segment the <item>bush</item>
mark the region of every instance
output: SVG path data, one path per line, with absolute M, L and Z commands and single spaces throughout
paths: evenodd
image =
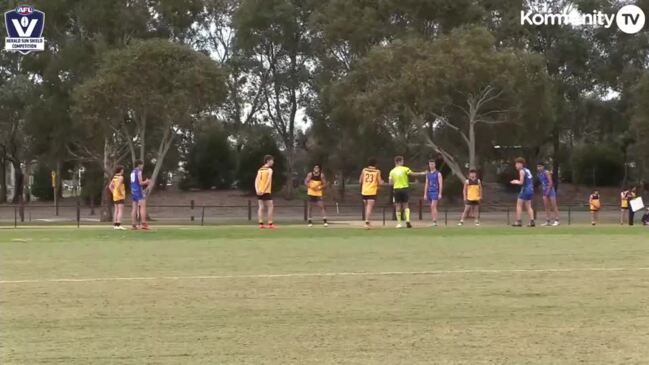
M 81 197 L 86 204 L 89 204 L 92 200 L 97 205 L 101 204 L 102 189 L 106 186 L 104 180 L 104 174 L 101 168 L 100 168 L 94 164 L 85 166 L 85 171 L 82 175 L 81 182 Z
M 272 190 L 276 192 L 280 191 L 286 182 L 285 165 L 285 159 L 283 155 L 272 136 L 268 134 L 263 134 L 259 138 L 249 140 L 247 144 L 241 150 L 237 175 L 237 186 L 241 189 L 254 193 L 254 182 L 258 169 L 263 163 L 263 157 L 268 154 L 272 155 L 274 159 Z
M 453 174 L 449 173 L 448 175 L 444 175 L 444 198 L 452 202 L 462 201 L 464 184 Z
M 622 152 L 612 146 L 600 145 L 589 145 L 576 149 L 572 155 L 572 163 L 573 179 L 574 183 L 595 186 L 614 186 L 619 185 L 623 178 L 624 174 L 624 160 Z
M 190 150 L 187 163 L 185 167 L 187 174 L 181 184 L 181 189 L 186 190 L 193 187 L 203 189 L 210 189 L 214 187 L 218 189 L 226 189 L 231 187 L 234 177 L 233 171 L 235 167 L 234 153 L 228 140 L 228 136 L 220 128 L 214 127 L 199 134 L 195 143 Z
M 504 187 L 505 191 L 512 192 L 517 192 L 520 190 L 520 186 L 511 184 L 510 181 L 514 179 L 518 179 L 519 174 L 513 164 L 507 164 L 509 165 L 502 166 L 497 174 L 497 182 Z M 534 171 L 531 172 L 534 174 Z
M 54 198 L 54 194 L 52 186 L 51 170 L 46 166 L 39 164 L 36 169 L 33 176 L 33 183 L 31 187 L 31 194 L 38 198 L 41 201 L 52 201 Z

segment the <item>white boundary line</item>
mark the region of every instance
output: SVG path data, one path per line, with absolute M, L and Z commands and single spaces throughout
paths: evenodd
M 324 277 L 334 277 L 357 276 L 361 277 L 378 276 L 434 275 L 473 274 L 529 273 L 564 273 L 587 272 L 612 272 L 649 271 L 649 267 L 625 268 L 603 268 L 587 267 L 585 268 L 557 268 L 535 269 L 483 269 L 449 270 L 411 271 L 358 272 L 331 272 L 309 273 L 262 274 L 222 275 L 173 276 L 141 277 L 115 277 L 93 278 L 63 278 L 41 279 L 7 280 L 0 280 L 0 285 L 5 284 L 55 283 L 73 283 L 94 282 L 127 281 L 198 280 L 250 279 L 295 278 Z

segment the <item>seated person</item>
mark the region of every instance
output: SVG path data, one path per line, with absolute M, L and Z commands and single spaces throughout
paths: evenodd
M 648 207 L 645 213 L 642 217 L 641 221 L 643 225 L 648 226 L 649 226 L 649 207 Z

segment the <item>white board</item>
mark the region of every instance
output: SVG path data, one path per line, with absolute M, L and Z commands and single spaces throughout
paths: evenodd
M 633 211 L 636 212 L 644 209 L 644 203 L 642 197 L 638 197 L 630 201 L 630 206 Z

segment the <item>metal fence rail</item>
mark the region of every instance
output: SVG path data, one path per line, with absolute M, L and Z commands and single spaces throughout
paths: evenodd
M 242 224 L 256 220 L 257 202 L 250 200 L 244 205 L 220 205 L 198 204 L 194 201 L 179 205 L 152 204 L 147 206 L 147 211 L 151 218 L 152 223 L 159 224 L 191 225 Z M 34 225 L 76 224 L 77 226 L 103 224 L 100 220 L 101 208 L 76 205 L 23 204 L 25 205 L 0 205 L 0 226 L 11 227 Z M 513 223 L 515 212 L 513 205 L 501 204 L 480 205 L 480 221 L 486 224 L 501 225 Z M 365 218 L 362 202 L 350 204 L 328 203 L 326 207 L 328 219 L 333 222 L 338 221 L 361 221 Z M 307 220 L 307 201 L 297 201 L 293 203 L 275 205 L 275 220 L 279 222 L 299 222 Z M 571 205 L 561 207 L 562 224 L 590 224 L 591 218 L 587 205 Z M 445 225 L 457 223 L 464 206 L 460 204 L 444 204 L 439 207 L 439 223 Z M 430 221 L 430 214 L 427 202 L 419 200 L 410 203 L 413 221 Z M 378 221 L 385 225 L 396 218 L 393 206 L 381 204 L 375 207 L 373 221 Z M 620 219 L 620 209 L 614 205 L 602 206 L 599 215 L 599 223 L 617 223 Z M 130 223 L 131 206 L 127 205 L 124 210 L 123 223 Z M 545 220 L 545 212 L 537 205 L 542 210 L 535 209 L 538 221 Z M 319 208 L 314 207 L 313 218 L 316 223 L 321 217 Z M 466 222 L 472 222 L 470 216 Z M 635 215 L 641 216 L 640 212 Z

